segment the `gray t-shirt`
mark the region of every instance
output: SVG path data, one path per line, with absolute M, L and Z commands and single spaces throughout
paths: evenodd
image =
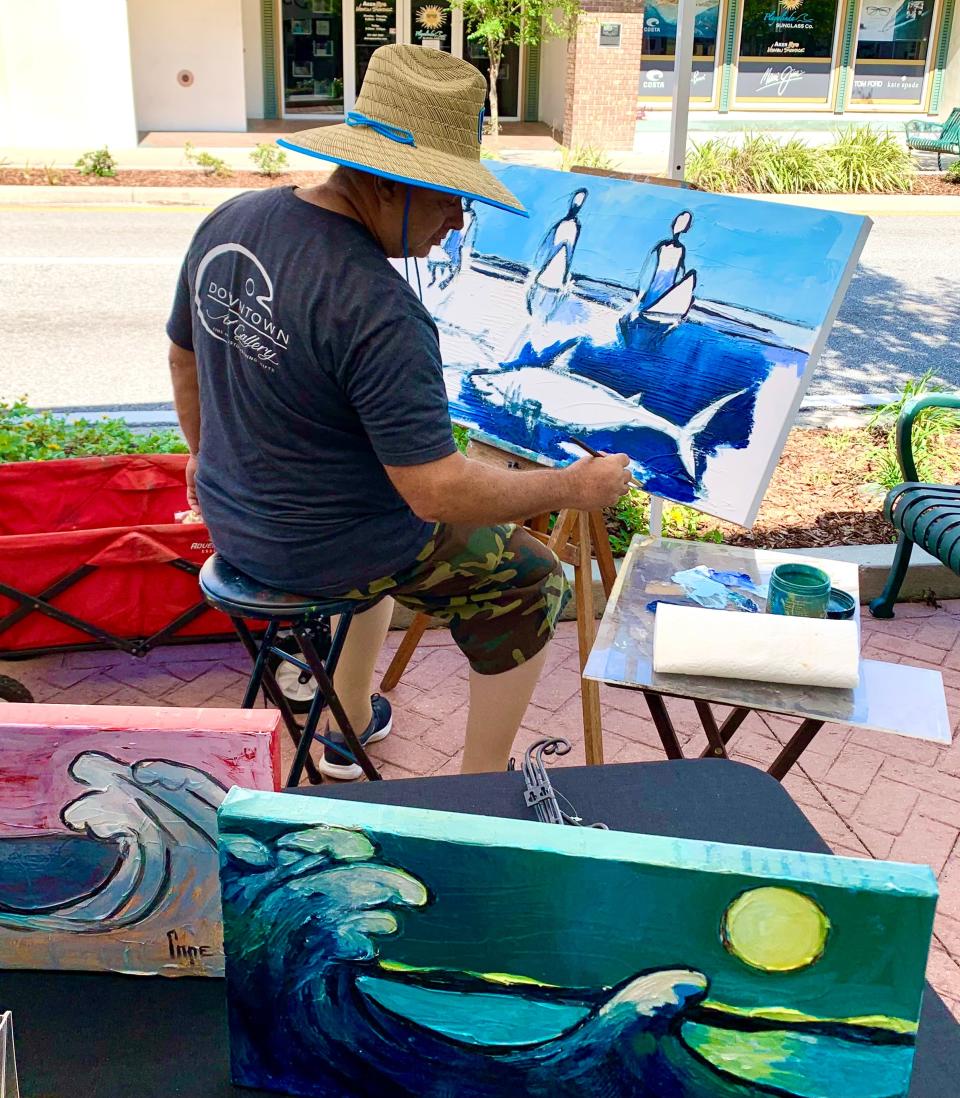
M 217 208 L 198 228 L 183 265 L 166 333 L 175 344 L 196 352 L 200 388 L 201 438 L 196 490 L 216 550 L 237 567 L 266 585 L 309 594 L 338 594 L 408 567 L 428 540 L 432 527 L 415 516 L 389 480 L 383 465 L 414 465 L 440 459 L 455 451 L 442 372 L 437 331 L 431 317 L 366 228 L 353 219 L 326 211 L 295 196 L 292 186 L 247 193 Z

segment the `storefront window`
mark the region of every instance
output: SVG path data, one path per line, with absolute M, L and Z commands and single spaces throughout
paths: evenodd
M 934 11 L 934 0 L 904 0 L 899 4 L 894 0 L 861 0 L 856 57 L 850 103 L 854 106 L 876 105 L 914 107 L 922 103 L 924 82 Z
M 358 94 L 361 89 L 366 70 L 373 52 L 382 45 L 396 42 L 396 0 L 355 0 L 355 33 L 356 87 Z
M 736 95 L 739 102 L 796 104 L 801 103 L 828 105 L 831 95 L 834 47 L 837 21 L 837 0 L 745 0 L 741 28 Z
M 670 0 L 653 0 L 645 7 L 643 44 L 639 90 L 640 103 L 671 102 L 675 86 L 675 55 L 678 5 Z M 696 0 L 691 88 L 691 103 L 710 103 L 714 99 L 718 28 L 720 20 L 720 0 Z
M 410 42 L 430 48 L 451 52 L 452 40 L 451 26 L 452 22 L 452 11 L 446 3 L 434 3 L 423 0 L 411 0 L 410 11 Z
M 286 114 L 343 114 L 343 63 L 342 0 L 283 0 L 281 12 L 283 48 L 284 105 Z

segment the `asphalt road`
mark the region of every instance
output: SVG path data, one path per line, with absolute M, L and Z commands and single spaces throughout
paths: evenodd
M 0 321 L 4 335 L 4 353 L 0 359 L 0 400 L 25 395 L 34 407 L 77 408 L 142 408 L 170 403 L 164 325 L 182 257 L 194 229 L 207 211 L 197 208 L 21 208 L 0 209 Z M 960 388 L 960 215 L 878 216 L 808 395 L 808 403 L 845 406 L 894 393 L 907 378 L 931 369 L 949 385 Z

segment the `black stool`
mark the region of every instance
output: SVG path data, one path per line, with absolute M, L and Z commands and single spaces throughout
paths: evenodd
M 200 589 L 209 604 L 229 616 L 254 665 L 240 708 L 252 709 L 260 689 L 276 705 L 297 748 L 286 782 L 287 786 L 297 786 L 305 767 L 310 781 L 316 784 L 323 780 L 309 753 L 315 739 L 334 749 L 348 762 L 358 764 L 370 781 L 381 778 L 359 741 L 333 687 L 332 680 L 357 603 L 326 600 L 266 588 L 214 553 L 202 566 L 199 576 Z M 277 682 L 268 659 L 271 655 L 315 677 L 317 688 L 302 730 Z M 316 734 L 322 712 L 327 704 L 347 743 L 340 744 Z M 274 644 L 281 622 L 288 623 L 303 655 L 304 661 Z M 258 645 L 244 619 L 266 622 L 266 629 Z M 340 615 L 337 631 L 331 638 L 330 618 Z

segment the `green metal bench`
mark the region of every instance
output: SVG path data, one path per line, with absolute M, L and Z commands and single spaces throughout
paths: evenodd
M 909 148 L 918 151 L 933 152 L 937 154 L 938 169 L 942 169 L 942 155 L 946 153 L 960 156 L 960 108 L 954 108 L 944 124 L 926 120 L 911 120 L 906 123 L 906 140 Z
M 884 514 L 899 534 L 896 552 L 883 593 L 869 604 L 870 613 L 877 618 L 894 618 L 893 608 L 905 577 L 914 545 L 918 545 L 960 576 L 960 487 L 919 482 L 912 446 L 912 429 L 917 416 L 927 408 L 960 408 L 960 395 L 937 393 L 917 397 L 906 404 L 899 417 L 896 428 L 897 456 L 905 480 L 886 496 Z

